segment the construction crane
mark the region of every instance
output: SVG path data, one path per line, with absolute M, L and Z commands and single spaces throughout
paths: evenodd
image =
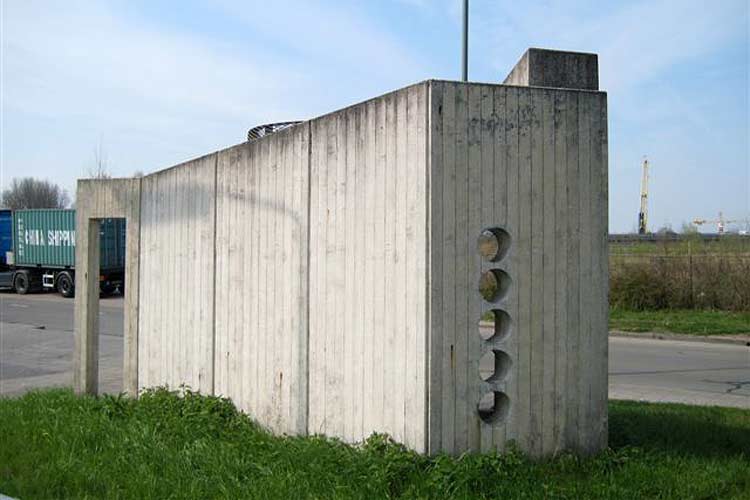
M 644 156 L 642 167 L 642 175 L 640 201 L 640 210 L 638 216 L 638 234 L 647 234 L 647 221 L 648 217 L 647 213 L 648 207 L 648 192 L 649 170 L 649 164 L 648 159 Z
M 727 224 L 740 223 L 747 222 L 744 220 L 738 219 L 730 220 L 724 219 L 723 213 L 719 211 L 719 218 L 715 220 L 699 219 L 693 220 L 693 224 L 699 226 L 706 224 L 717 224 L 717 232 L 720 236 L 725 233 L 725 229 Z

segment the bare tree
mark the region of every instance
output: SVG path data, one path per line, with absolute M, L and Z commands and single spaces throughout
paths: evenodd
M 89 169 L 89 177 L 96 179 L 108 179 L 112 177 L 108 170 L 108 160 L 106 152 L 101 141 L 100 141 L 94 151 L 94 163 L 93 167 Z
M 685 235 L 694 234 L 696 234 L 700 231 L 698 231 L 698 227 L 694 224 L 689 222 L 683 222 L 682 225 L 681 230 L 680 232 Z
M 2 206 L 6 208 L 15 209 L 44 208 L 66 208 L 70 203 L 70 198 L 67 192 L 55 184 L 47 180 L 41 180 L 29 177 L 20 179 L 16 178 L 12 179 L 9 188 L 2 192 Z
M 662 235 L 676 234 L 674 230 L 672 228 L 671 224 L 667 223 L 661 227 L 656 231 L 657 234 Z

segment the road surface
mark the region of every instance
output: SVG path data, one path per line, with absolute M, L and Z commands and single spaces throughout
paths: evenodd
M 615 337 L 610 339 L 609 398 L 678 402 L 750 408 L 750 347 L 736 345 Z M 50 294 L 20 296 L 10 293 L 0 293 L 0 394 L 19 394 L 31 388 L 52 385 L 72 385 L 71 363 L 73 346 L 73 300 Z M 100 385 L 104 392 L 119 392 L 121 388 L 123 299 L 114 297 L 100 300 L 101 329 L 100 348 L 102 359 L 100 365 Z
M 610 337 L 609 380 L 609 398 L 677 402 L 691 404 L 729 406 L 750 408 L 750 347 L 740 345 L 618 337 Z
M 15 395 L 40 386 L 72 386 L 72 357 L 74 345 L 73 332 L 74 300 L 64 298 L 56 294 L 34 294 L 22 296 L 9 292 L 0 292 L 0 395 Z M 122 390 L 123 314 L 123 300 L 119 297 L 100 299 L 100 388 L 101 392 L 118 393 Z

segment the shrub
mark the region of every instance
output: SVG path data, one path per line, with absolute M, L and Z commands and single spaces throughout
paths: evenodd
M 740 311 L 750 310 L 750 255 L 723 254 L 705 255 L 614 255 L 610 257 L 610 304 L 617 307 L 639 310 L 668 309 L 714 309 Z

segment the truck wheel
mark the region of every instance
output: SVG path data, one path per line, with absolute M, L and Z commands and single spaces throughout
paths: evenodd
M 63 272 L 58 275 L 56 286 L 59 293 L 64 297 L 69 298 L 74 296 L 74 284 L 73 280 L 71 276 L 68 272 Z
M 23 295 L 28 293 L 30 289 L 30 278 L 28 272 L 17 272 L 14 278 L 14 288 L 17 293 Z
M 100 291 L 102 296 L 104 297 L 108 297 L 112 295 L 116 289 L 117 288 L 113 285 L 109 283 L 102 283 L 100 286 Z

